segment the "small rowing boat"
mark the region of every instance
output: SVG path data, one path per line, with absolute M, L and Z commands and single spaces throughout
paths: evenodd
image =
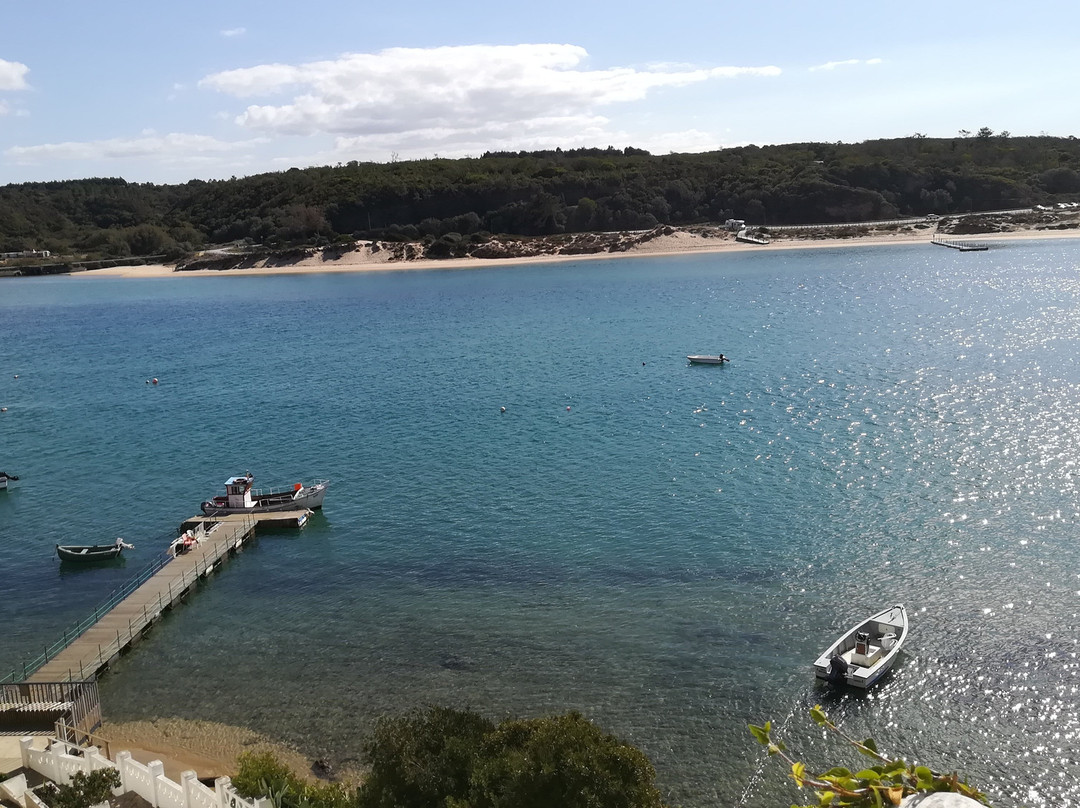
M 106 545 L 56 545 L 56 552 L 61 561 L 89 562 L 107 560 L 118 558 L 124 549 L 134 549 L 132 545 L 124 542 L 122 538 L 117 538 L 115 543 Z

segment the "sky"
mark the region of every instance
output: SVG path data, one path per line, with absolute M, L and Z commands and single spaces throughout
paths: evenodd
M 0 0 L 0 184 L 116 176 L 133 182 L 178 183 L 340 163 L 479 156 L 488 151 L 631 146 L 659 154 L 795 142 L 854 142 L 919 134 L 945 138 L 984 127 L 1017 135 L 1080 135 L 1080 47 L 1080 2 L 1051 0 L 1034 3 L 963 0 L 895 3 L 660 0 L 550 0 L 546 2 L 311 0 L 305 2 L 205 0 L 167 3 L 156 0 Z

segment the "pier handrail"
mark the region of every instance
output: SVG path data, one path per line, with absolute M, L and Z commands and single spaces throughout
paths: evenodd
M 43 653 L 28 661 L 24 660 L 21 665 L 21 679 L 24 680 L 69 646 L 85 632 L 175 558 L 164 553 L 127 583 L 116 590 L 88 616 L 63 633 L 62 638 L 44 649 Z M 142 616 L 128 621 L 126 636 L 118 632 L 116 640 L 99 647 L 97 658 L 99 664 L 103 664 L 122 649 L 139 632 L 149 624 L 160 610 L 153 616 L 148 615 L 145 610 Z M 216 559 L 201 558 L 194 567 L 184 573 L 175 587 L 178 592 L 183 590 L 214 566 Z M 20 667 L 16 666 L 10 673 L 0 679 L 0 684 L 19 682 Z M 88 678 L 85 671 L 80 670 L 77 677 L 74 671 L 69 672 L 69 681 L 81 681 Z M 256 521 L 249 516 L 242 523 L 245 529 L 253 527 Z M 170 583 L 170 603 L 174 586 Z

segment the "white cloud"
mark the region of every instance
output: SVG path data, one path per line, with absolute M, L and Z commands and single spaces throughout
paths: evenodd
M 457 157 L 480 154 L 485 151 L 542 149 L 559 147 L 568 148 L 591 145 L 611 138 L 607 119 L 599 116 L 569 116 L 562 118 L 540 118 L 515 122 L 488 121 L 474 125 L 450 125 L 387 131 L 336 138 L 334 150 L 339 159 L 373 159 L 395 152 L 405 159 L 429 157 L 436 152 L 445 157 Z
M 868 65 L 874 65 L 881 64 L 883 60 L 880 58 L 872 58 L 866 60 L 854 59 L 850 59 L 838 61 L 832 61 L 819 65 L 810 67 L 809 71 L 832 70 L 841 67 L 845 67 L 863 64 Z
M 606 139 L 606 120 L 596 114 L 599 107 L 640 101 L 656 89 L 682 87 L 717 79 L 779 75 L 779 67 L 695 67 L 666 65 L 661 67 L 588 69 L 588 53 L 581 47 L 564 44 L 529 44 L 509 46 L 465 46 L 424 49 L 394 48 L 371 54 L 348 54 L 334 60 L 291 65 L 271 64 L 216 73 L 201 80 L 200 86 L 241 98 L 285 96 L 277 103 L 251 104 L 235 119 L 238 124 L 255 130 L 295 135 L 326 133 L 338 136 L 338 151 L 356 150 L 406 153 L 415 148 L 438 153 L 474 153 L 507 145 L 517 149 L 567 144 L 584 145 L 593 136 Z
M 697 153 L 717 150 L 735 145 L 746 145 L 745 143 L 735 144 L 720 140 L 713 134 L 694 129 L 684 131 L 663 133 L 635 138 L 631 145 L 646 149 L 653 154 L 684 153 Z
M 0 90 L 19 90 L 27 88 L 25 78 L 30 69 L 26 65 L 18 62 L 9 62 L 0 58 Z
M 152 158 L 165 160 L 190 158 L 212 155 L 219 155 L 243 150 L 264 142 L 262 138 L 229 142 L 202 135 L 175 133 L 162 135 L 152 132 L 145 132 L 139 138 L 120 138 L 96 141 L 72 142 L 11 147 L 4 152 L 6 156 L 19 163 L 34 163 L 55 160 L 119 160 L 143 158 Z
M 220 35 L 227 38 L 231 38 L 241 36 L 246 33 L 246 28 L 242 27 L 238 27 L 236 28 L 221 30 Z

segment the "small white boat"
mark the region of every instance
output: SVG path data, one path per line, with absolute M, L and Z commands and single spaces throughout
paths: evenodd
M 249 473 L 242 476 L 231 477 L 225 482 L 226 494 L 201 503 L 202 512 L 209 516 L 243 513 L 259 513 L 308 509 L 313 510 L 321 508 L 329 484 L 329 480 L 319 480 L 307 485 L 300 483 L 287 487 L 262 490 L 253 490 L 253 476 Z
M 720 354 L 718 355 L 688 355 L 687 360 L 692 364 L 710 364 L 714 365 L 721 364 L 731 361 L 724 355 Z
M 8 487 L 8 480 L 18 481 L 18 476 L 10 474 L 0 471 L 0 490 L 6 490 Z
M 889 670 L 895 661 L 908 635 L 908 617 L 904 606 L 897 604 L 858 623 L 836 640 L 814 663 L 816 676 L 835 684 L 846 684 L 862 688 L 869 688 Z

